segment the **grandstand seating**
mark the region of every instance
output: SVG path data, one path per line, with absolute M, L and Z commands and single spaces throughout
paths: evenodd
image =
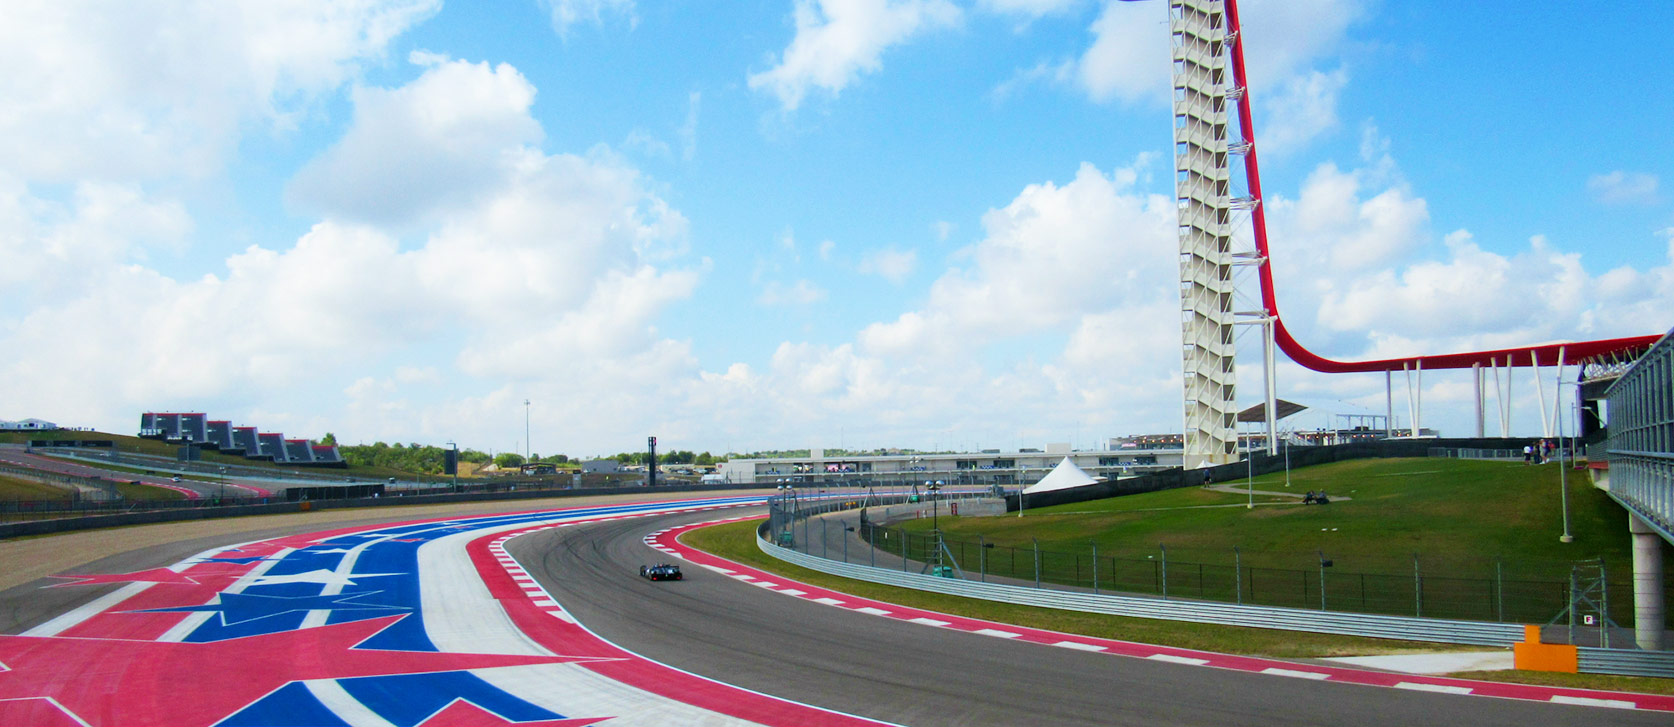
M 287 439 L 280 433 L 262 433 L 255 427 L 235 427 L 230 420 L 208 420 L 205 413 L 144 412 L 141 419 L 139 436 L 184 444 L 194 447 L 212 447 L 227 454 L 240 454 L 249 459 L 263 459 L 286 464 L 342 467 L 346 465 L 336 445 L 317 444 L 307 439 Z

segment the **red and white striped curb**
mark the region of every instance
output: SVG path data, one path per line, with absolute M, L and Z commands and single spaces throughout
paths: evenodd
M 691 548 L 677 540 L 680 535 L 692 529 L 753 518 L 733 518 L 679 526 L 647 534 L 644 542 L 661 552 L 687 560 L 699 566 L 770 591 L 860 613 L 997 638 L 1187 665 L 1259 673 L 1284 677 L 1441 693 L 1524 700 L 1583 706 L 1674 712 L 1674 696 L 1540 686 L 1359 670 L 1145 644 L 1055 632 L 944 614 L 872 600 L 793 581 Z

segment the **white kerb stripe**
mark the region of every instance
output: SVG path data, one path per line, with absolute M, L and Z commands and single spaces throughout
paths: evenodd
M 1050 645 L 1060 647 L 1088 651 L 1104 651 L 1108 647 L 1066 640 L 1057 642 Z
M 782 589 L 778 592 L 785 594 L 785 595 L 798 596 L 806 595 L 806 591 L 797 589 L 785 588 L 787 589 Z
M 335 680 L 308 680 L 303 682 L 304 686 L 323 706 L 352 727 L 396 727 L 393 723 L 386 720 L 350 695 Z
M 1408 682 L 1398 682 L 1394 688 L 1431 692 L 1458 694 L 1471 694 L 1473 689 L 1468 687 Z
M 827 605 L 841 605 L 845 602 L 843 600 L 826 597 L 822 598 L 814 599 L 815 602 Z
M 1260 673 L 1299 678 L 1321 680 L 1329 678 L 1329 674 L 1314 672 L 1302 671 L 1277 668 L 1266 668 Z
M 1582 706 L 1635 709 L 1637 704 L 1630 701 L 1576 697 L 1557 695 L 1550 698 L 1550 702 Z
M 943 621 L 935 619 L 919 617 L 921 618 L 917 618 L 909 619 L 909 622 L 925 625 L 941 627 L 950 625 L 951 622 Z
M 1198 666 L 1210 663 L 1205 659 L 1180 656 L 1169 654 L 1154 654 L 1145 658 L 1153 660 Z
M 1022 634 L 993 629 L 984 628 L 973 632 L 977 634 L 1001 638 L 1017 638 Z
M 863 608 L 854 609 L 858 612 L 873 615 L 886 615 L 891 613 L 890 611 L 871 607 L 861 607 Z

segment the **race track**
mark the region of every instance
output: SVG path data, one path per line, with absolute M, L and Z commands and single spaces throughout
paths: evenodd
M 645 656 L 731 684 L 882 721 L 926 727 L 981 725 L 1414 725 L 1418 724 L 1529 725 L 1668 724 L 1668 715 L 1327 683 L 1076 651 L 973 634 L 880 617 L 779 594 L 700 567 L 686 565 L 687 581 L 656 584 L 636 577 L 637 565 L 670 559 L 642 542 L 646 533 L 680 523 L 711 519 L 714 515 L 694 514 L 607 522 L 580 529 L 551 530 L 512 540 L 507 547 L 573 616 L 606 639 Z
M 687 563 L 685 581 L 652 583 L 637 576 L 638 565 L 672 559 L 645 539 L 678 524 L 737 516 L 761 494 L 654 502 L 574 502 L 539 511 L 490 513 L 478 502 L 477 513 L 387 510 L 333 515 L 344 522 L 252 519 L 194 526 L 228 531 L 158 541 L 147 527 L 0 543 L 0 558 L 98 541 L 113 555 L 0 590 L 0 724 L 9 726 L 142 725 L 441 727 L 448 725 L 932 725 L 1485 724 L 1663 724 L 1667 714 L 1535 703 L 1313 681 L 1059 648 L 1046 644 L 965 632 L 934 614 L 894 611 L 834 606 L 841 594 L 754 582 Z M 239 521 L 261 533 L 232 534 Z

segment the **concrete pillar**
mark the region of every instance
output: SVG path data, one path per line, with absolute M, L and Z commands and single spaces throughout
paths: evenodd
M 1665 622 L 1662 553 L 1662 537 L 1636 515 L 1629 513 L 1629 527 L 1632 537 L 1635 627 L 1636 642 L 1641 649 L 1661 651 L 1664 647 Z

